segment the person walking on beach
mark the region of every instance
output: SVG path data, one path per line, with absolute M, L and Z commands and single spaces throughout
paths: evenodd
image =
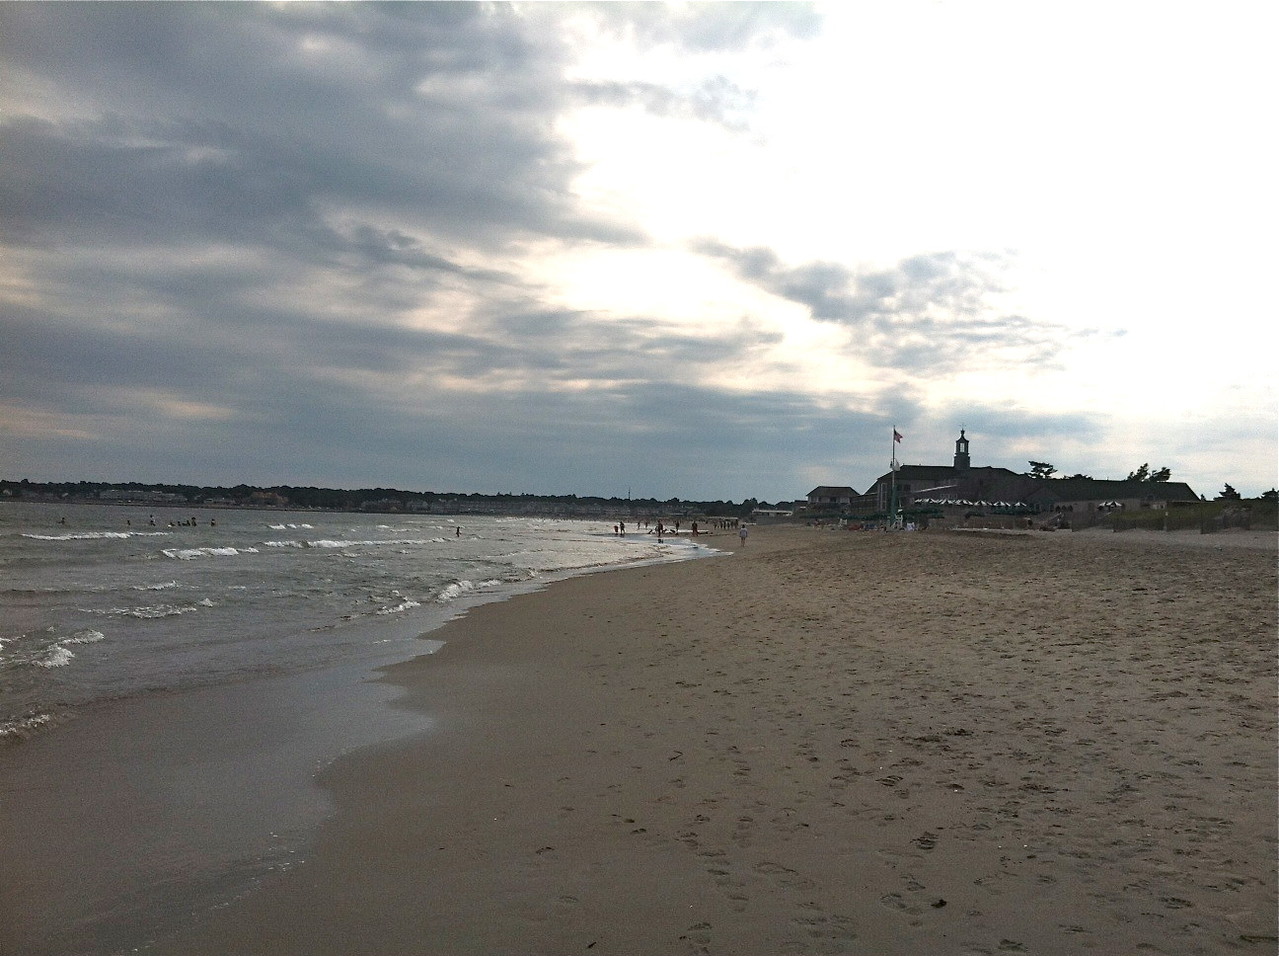
M 739 538 L 742 546 L 746 546 L 749 533 L 748 525 L 744 524 L 740 524 L 739 533 Z

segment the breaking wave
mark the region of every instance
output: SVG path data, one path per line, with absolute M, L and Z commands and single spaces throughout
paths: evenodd
M 61 644 L 54 644 L 46 651 L 42 657 L 37 658 L 31 662 L 33 665 L 48 669 L 65 666 L 74 658 L 75 654 Z
M 104 639 L 105 635 L 100 631 L 90 629 L 86 629 L 76 633 L 70 637 L 63 640 L 61 643 L 66 644 L 82 644 L 95 643 Z
M 194 604 L 184 605 L 162 604 L 133 607 L 120 607 L 94 612 L 112 616 L 131 617 L 141 619 L 156 619 L 181 615 L 216 606 L 210 599 L 206 598 Z
M 397 605 L 379 608 L 376 612 L 379 615 L 386 615 L 398 613 L 421 606 L 420 602 L 406 598 Z
M 165 535 L 169 532 L 148 532 L 136 531 L 124 532 L 102 531 L 100 532 L 91 532 L 69 533 L 58 535 L 48 535 L 33 533 L 22 533 L 22 537 L 31 539 L 49 541 L 90 540 L 115 539 L 125 539 L 133 537 Z
M 191 560 L 210 556 L 227 557 L 247 553 L 255 554 L 259 552 L 257 548 L 250 547 L 246 548 L 222 547 L 205 547 L 201 548 L 181 549 L 165 549 L 161 552 L 167 557 L 180 560 Z
M 0 740 L 7 738 L 20 738 L 41 727 L 51 722 L 52 715 L 45 713 L 36 713 L 0 722 Z
M 463 579 L 455 582 L 443 588 L 436 596 L 437 603 L 447 603 L 475 590 L 499 585 L 503 582 L 499 579 L 493 579 L 477 582 Z
M 446 538 L 438 537 L 429 539 L 346 540 L 330 539 L 306 540 L 275 540 L 263 542 L 264 546 L 275 548 L 295 548 L 340 549 L 356 547 L 403 546 L 421 545 L 446 542 Z

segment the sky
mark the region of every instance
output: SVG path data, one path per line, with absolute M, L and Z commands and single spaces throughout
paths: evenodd
M 891 3 L 171 4 L 0 3 L 0 478 L 397 489 L 784 502 L 826 483 L 864 490 L 888 469 L 895 426 L 903 463 L 949 464 L 962 427 L 975 464 L 1122 479 L 1144 462 L 1212 499 L 1227 483 L 1251 497 L 1277 484 L 1276 181 L 1274 3 L 968 2 L 897 0 Z

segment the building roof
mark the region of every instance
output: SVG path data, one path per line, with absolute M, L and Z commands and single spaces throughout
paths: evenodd
M 1142 499 L 1156 501 L 1199 501 L 1198 495 L 1184 482 L 1162 482 L 1081 478 L 1050 479 L 1039 480 L 1035 489 L 1031 493 L 1030 500 L 1037 502 L 1119 500 L 1128 499 Z
M 948 466 L 902 466 L 897 473 L 897 484 L 910 484 L 910 495 L 939 499 L 1024 502 L 1041 506 L 1062 502 L 1141 500 L 1165 502 L 1198 501 L 1198 497 L 1186 483 L 1118 480 L 1082 478 L 1041 479 L 995 467 L 958 469 Z M 892 472 L 879 477 L 875 485 L 890 482 Z M 938 485 L 935 489 L 920 486 L 922 482 Z
M 984 466 L 959 469 L 949 465 L 901 465 L 896 473 L 898 482 L 932 481 L 1003 478 L 1022 477 L 1005 468 Z M 875 484 L 888 483 L 894 474 L 890 471 L 883 474 L 876 480 Z
M 824 497 L 855 497 L 859 494 L 851 486 L 818 486 L 808 493 L 807 497 L 811 498 L 815 496 Z
M 1198 501 L 1198 497 L 1186 483 L 1078 478 L 1036 478 L 1001 467 L 957 467 L 953 465 L 901 464 L 895 474 L 897 485 L 909 484 L 908 498 L 953 500 L 1025 502 L 1041 507 L 1059 502 L 1099 502 L 1128 500 L 1169 502 Z M 877 478 L 868 494 L 892 482 L 895 472 L 889 471 Z M 967 439 L 961 429 L 960 441 L 967 445 Z M 958 441 L 956 459 L 961 459 Z M 816 489 L 811 495 L 828 489 Z

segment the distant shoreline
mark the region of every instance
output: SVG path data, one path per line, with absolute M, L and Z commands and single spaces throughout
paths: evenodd
M 600 496 L 418 492 L 384 488 L 366 489 L 337 489 L 293 486 L 202 486 L 124 482 L 19 482 L 0 479 L 0 502 L 120 505 L 132 507 L 234 509 L 298 512 L 515 515 L 528 517 L 639 518 L 742 518 L 769 504 L 748 498 L 744 502 L 610 498 Z

